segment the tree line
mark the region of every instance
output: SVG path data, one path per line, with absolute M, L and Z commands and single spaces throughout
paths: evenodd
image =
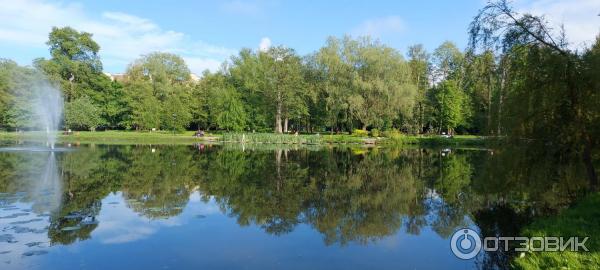
M 0 60 L 0 126 L 5 130 L 26 129 L 30 125 L 25 108 L 30 78 L 42 74 L 62 89 L 66 105 L 64 127 L 81 130 L 108 129 L 162 130 L 212 129 L 232 131 L 317 132 L 350 132 L 355 129 L 396 129 L 408 133 L 464 133 L 488 135 L 515 135 L 520 138 L 533 138 L 532 134 L 561 134 L 582 131 L 576 138 L 592 137 L 598 128 L 598 75 L 599 41 L 579 51 L 570 50 L 564 35 L 554 35 L 543 17 L 515 13 L 505 1 L 495 1 L 483 8 L 470 26 L 470 44 L 464 51 L 448 40 L 429 53 L 421 44 L 410 46 L 405 57 L 397 50 L 369 37 L 330 37 L 320 49 L 308 55 L 300 55 L 290 47 L 277 46 L 264 50 L 244 49 L 223 64 L 219 71 L 203 73 L 199 81 L 191 80 L 189 68 L 180 56 L 162 52 L 149 53 L 129 64 L 124 80 L 114 81 L 104 74 L 99 54 L 100 46 L 92 39 L 92 34 L 65 27 L 52 29 L 47 43 L 51 57 L 34 60 L 32 67 L 21 67 L 11 60 Z

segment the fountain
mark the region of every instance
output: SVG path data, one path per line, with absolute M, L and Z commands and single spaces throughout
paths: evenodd
M 34 121 L 41 130 L 45 130 L 47 145 L 52 149 L 54 149 L 56 141 L 56 137 L 62 117 L 63 105 L 63 100 L 59 89 L 50 85 L 46 79 L 39 79 L 34 85 L 35 99 L 32 103 L 32 111 L 35 117 Z
M 64 149 L 56 149 L 57 134 L 61 123 L 63 111 L 63 101 L 61 93 L 59 89 L 48 82 L 44 75 L 40 74 L 36 78 L 28 82 L 30 90 L 27 97 L 23 98 L 28 100 L 24 110 L 24 118 L 28 120 L 30 129 L 40 132 L 46 145 L 45 147 L 18 147 L 0 148 L 0 151 L 32 151 L 39 152 L 52 151 L 52 152 L 66 150 Z

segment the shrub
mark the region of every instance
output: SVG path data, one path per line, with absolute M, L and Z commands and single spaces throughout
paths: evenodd
M 360 129 L 354 129 L 352 132 L 352 136 L 361 137 L 367 137 L 369 135 L 368 131 Z
M 395 129 L 390 129 L 392 130 L 387 130 L 382 133 L 383 137 L 392 138 L 398 137 L 402 136 L 402 134 L 399 130 Z
M 378 137 L 380 136 L 380 132 L 379 129 L 375 129 L 375 128 L 371 130 L 371 136 L 374 137 Z

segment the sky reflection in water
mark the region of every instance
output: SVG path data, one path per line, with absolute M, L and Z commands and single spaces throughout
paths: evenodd
M 492 265 L 501 266 L 511 254 L 483 254 L 475 260 L 463 261 L 454 257 L 449 248 L 449 237 L 456 229 L 466 226 L 488 233 L 516 230 L 520 222 L 530 215 L 531 210 L 518 192 L 497 190 L 483 169 L 492 158 L 488 151 L 452 151 L 429 149 L 373 149 L 351 148 L 315 149 L 234 149 L 218 146 L 197 148 L 192 146 L 85 146 L 74 151 L 55 153 L 0 152 L 0 264 L 2 269 L 235 269 L 239 268 L 254 269 L 471 269 Z M 558 195 L 559 200 L 535 202 L 542 209 L 554 209 L 569 199 Z

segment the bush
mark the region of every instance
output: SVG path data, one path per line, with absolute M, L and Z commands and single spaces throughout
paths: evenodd
M 402 136 L 402 134 L 399 130 L 395 129 L 390 129 L 392 130 L 387 130 L 382 133 L 383 137 L 392 138 L 394 138 Z
M 102 119 L 100 116 L 100 109 L 86 96 L 84 96 L 67 103 L 66 102 L 65 109 L 65 122 L 67 127 L 72 129 L 79 130 L 94 130 L 103 123 Z
M 368 131 L 360 129 L 354 129 L 352 132 L 352 136 L 361 137 L 368 137 L 369 133 Z
M 378 137 L 380 136 L 380 132 L 379 129 L 375 129 L 375 128 L 371 130 L 371 136 L 374 137 Z
M 322 138 L 318 135 L 298 135 L 284 134 L 262 133 L 224 133 L 222 136 L 222 141 L 227 142 L 235 142 L 254 143 L 277 144 L 317 144 L 321 143 Z

